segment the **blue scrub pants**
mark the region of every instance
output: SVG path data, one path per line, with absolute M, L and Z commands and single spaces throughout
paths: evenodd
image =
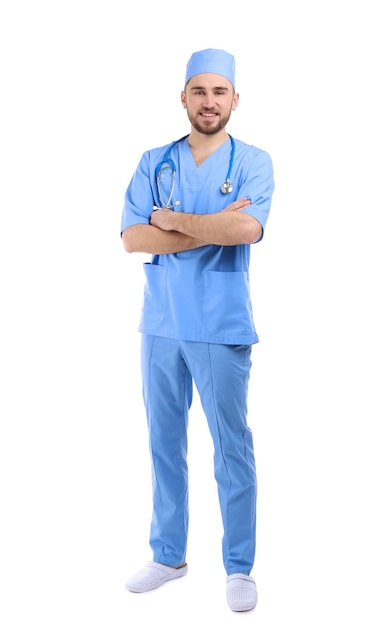
M 247 398 L 251 361 L 251 345 L 227 345 L 182 341 L 143 334 L 141 352 L 143 392 L 148 424 L 150 451 L 152 464 L 153 510 L 150 532 L 150 543 L 153 553 L 153 560 L 169 566 L 177 566 L 185 562 L 186 556 L 189 516 L 188 501 L 187 431 L 189 410 L 192 400 L 192 381 L 194 380 L 214 443 L 214 473 L 218 488 L 218 493 L 224 532 L 222 541 L 223 561 L 227 575 L 238 573 L 250 574 L 255 558 L 256 505 L 257 486 L 252 433 L 247 424 Z

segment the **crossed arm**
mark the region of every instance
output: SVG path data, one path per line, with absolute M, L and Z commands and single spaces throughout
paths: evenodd
M 253 243 L 258 240 L 262 232 L 262 225 L 251 216 L 240 211 L 251 204 L 248 199 L 240 199 L 232 203 L 222 211 L 217 213 L 200 215 L 196 214 L 176 212 L 166 209 L 162 209 L 152 212 L 150 224 L 139 224 L 131 226 L 124 230 L 122 234 L 123 245 L 127 252 L 141 252 L 153 254 L 167 254 L 189 250 L 211 244 L 225 246 Z

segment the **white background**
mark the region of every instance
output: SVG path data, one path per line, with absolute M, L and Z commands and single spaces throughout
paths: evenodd
M 172 625 L 188 618 L 227 624 L 242 618 L 261 625 L 382 624 L 382 312 L 382 95 L 382 26 L 378 2 L 292 0 L 163 2 L 4 0 L 0 14 L 1 96 L 0 312 L 1 420 L 0 447 L 1 505 L 0 523 L 1 621 L 5 626 L 27 624 L 115 626 L 145 623 L 160 618 Z M 126 593 L 123 582 L 149 560 L 150 482 L 145 419 L 141 402 L 138 322 L 143 282 L 142 257 L 123 253 L 119 230 L 124 191 L 143 151 L 185 135 L 190 127 L 179 99 L 189 54 L 205 47 L 225 48 L 236 56 L 240 103 L 227 128 L 236 137 L 269 151 L 274 163 L 276 188 L 264 241 L 253 250 L 252 284 L 256 326 L 261 340 L 254 350 L 248 421 L 254 432 L 259 483 L 257 560 L 253 573 L 260 589 L 257 611 L 239 617 L 227 609 L 220 543 L 222 532 L 212 468 L 212 448 L 197 396 L 190 415 L 190 531 L 188 576 L 144 596 Z

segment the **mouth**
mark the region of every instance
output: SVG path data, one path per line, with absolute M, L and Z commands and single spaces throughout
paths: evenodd
M 206 112 L 202 112 L 201 111 L 200 116 L 207 120 L 211 120 L 215 118 L 218 114 L 216 113 Z

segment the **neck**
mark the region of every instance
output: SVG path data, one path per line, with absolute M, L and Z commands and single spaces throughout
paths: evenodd
M 207 134 L 201 133 L 197 131 L 192 127 L 191 131 L 189 135 L 188 140 L 189 145 L 192 150 L 208 150 L 213 151 L 230 138 L 225 128 L 216 133 L 212 134 Z
M 228 140 L 229 136 L 225 130 L 219 132 L 212 135 L 208 135 L 200 133 L 192 129 L 188 139 L 189 146 L 191 150 L 195 163 L 198 167 L 218 148 L 226 141 Z

